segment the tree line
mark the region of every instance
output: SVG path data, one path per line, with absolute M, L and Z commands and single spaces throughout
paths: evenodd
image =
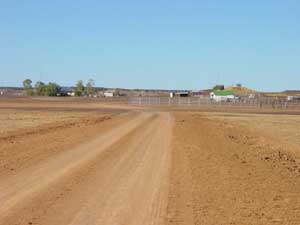
M 61 86 L 54 82 L 50 82 L 47 84 L 41 81 L 37 81 L 34 85 L 31 79 L 25 79 L 23 82 L 24 91 L 27 96 L 56 96 L 60 95 L 61 91 Z M 77 81 L 75 88 L 75 96 L 89 95 L 93 95 L 96 91 L 95 87 L 95 83 L 93 79 L 89 79 L 86 85 L 83 84 L 85 83 L 81 80 Z

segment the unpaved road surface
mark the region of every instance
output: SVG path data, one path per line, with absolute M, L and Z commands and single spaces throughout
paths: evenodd
M 168 174 L 170 163 L 170 140 L 172 121 L 169 113 L 141 113 L 118 126 L 114 127 L 96 138 L 67 151 L 60 152 L 39 163 L 28 167 L 14 174 L 3 174 L 0 181 L 0 224 L 117 224 L 163 224 L 167 205 L 168 187 Z
M 37 112 L 23 111 L 14 108 L 1 111 L 0 116 L 3 120 L 0 136 L 0 225 L 29 225 L 33 224 L 46 225 L 54 224 L 71 225 L 232 225 L 300 225 L 300 148 L 300 120 L 299 116 L 201 112 L 191 111 L 160 111 L 156 109 L 122 110 L 107 108 L 106 112 L 87 108 L 83 114 L 79 108 L 64 111 L 44 112 L 39 108 Z

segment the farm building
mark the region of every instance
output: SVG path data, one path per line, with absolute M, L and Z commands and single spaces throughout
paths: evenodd
M 115 95 L 115 93 L 113 92 L 105 92 L 103 93 L 104 97 L 114 97 Z
M 208 89 L 206 90 L 192 91 L 192 95 L 193 97 L 208 98 L 210 97 L 210 93 L 214 90 L 211 89 Z
M 200 90 L 193 90 L 192 92 L 192 96 L 198 97 L 202 95 L 202 91 Z
M 187 91 L 183 91 L 181 92 L 177 92 L 176 95 L 180 97 L 189 97 L 190 93 Z
M 213 90 L 225 90 L 225 86 L 223 85 L 218 85 L 214 86 Z
M 218 90 L 211 92 L 210 97 L 212 100 L 219 102 L 226 101 L 230 101 L 235 99 L 235 95 L 234 92 L 230 91 L 221 90 Z
M 300 101 L 300 96 L 287 96 L 287 101 Z
M 58 91 L 57 95 L 60 96 L 75 96 L 75 88 L 69 87 L 61 87 Z

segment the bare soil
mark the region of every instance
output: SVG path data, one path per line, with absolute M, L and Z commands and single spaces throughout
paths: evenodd
M 299 147 L 295 148 L 300 141 L 295 139 L 297 135 L 293 131 L 299 130 L 298 117 L 289 116 L 230 114 L 192 113 L 175 113 L 175 121 L 172 154 L 171 187 L 169 196 L 168 213 L 168 224 L 259 224 L 264 225 L 271 224 L 300 224 L 300 197 L 298 190 L 300 183 L 300 172 Z M 289 129 L 278 129 L 283 126 Z
M 300 184 L 300 116 L 276 113 L 246 112 L 220 112 L 164 108 L 136 108 L 123 105 L 66 100 L 36 99 L 21 99 L 0 99 L 0 224 L 69 224 L 138 225 L 145 224 L 170 225 L 174 224 L 241 225 L 271 225 L 275 224 L 286 225 L 300 224 L 300 195 L 298 191 Z

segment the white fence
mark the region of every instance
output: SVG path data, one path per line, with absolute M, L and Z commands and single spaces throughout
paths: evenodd
M 269 98 L 253 99 L 246 99 L 236 100 L 228 102 L 217 102 L 207 98 L 191 97 L 179 97 L 175 98 L 163 97 L 128 97 L 128 103 L 132 105 L 142 105 L 171 106 L 194 107 L 206 107 L 210 106 L 217 107 L 233 107 L 256 108 L 262 108 L 285 109 L 300 109 L 300 101 L 286 101 L 278 99 Z

